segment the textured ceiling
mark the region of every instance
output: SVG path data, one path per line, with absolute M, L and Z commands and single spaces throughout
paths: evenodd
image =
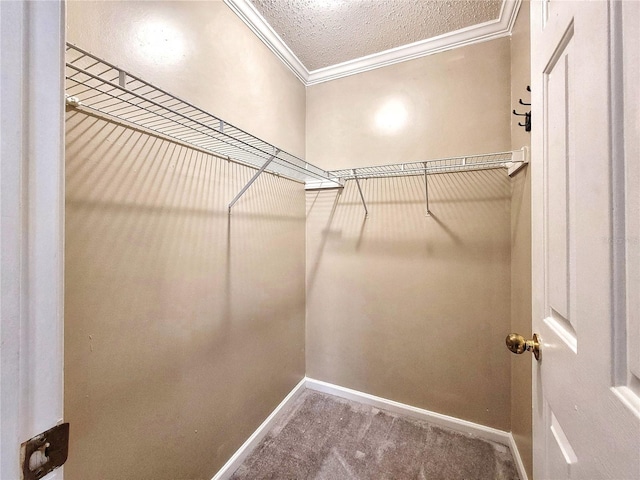
M 249 0 L 309 71 L 333 65 L 433 37 L 498 18 L 503 0 Z

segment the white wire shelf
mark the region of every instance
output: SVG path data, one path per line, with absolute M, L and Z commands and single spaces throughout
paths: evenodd
M 326 171 L 280 149 L 171 94 L 112 64 L 68 42 L 66 48 L 66 90 L 67 104 L 72 107 L 94 112 L 184 143 L 226 159 L 252 167 L 258 171 L 229 204 L 229 211 L 258 177 L 265 171 L 305 183 L 307 189 L 342 187 L 347 180 L 356 180 L 366 214 L 366 202 L 359 184 L 360 179 L 421 175 L 425 176 L 425 192 L 428 212 L 428 184 L 426 177 L 431 174 L 498 168 L 508 168 L 510 174 L 527 162 L 525 150 L 520 151 L 464 156 L 416 162 Z
M 500 168 L 511 168 L 518 164 L 526 162 L 520 151 L 513 152 L 512 151 L 486 154 L 455 157 L 417 162 L 395 164 L 329 171 L 329 177 L 343 181 L 356 179 L 379 178 L 456 172 Z
M 312 180 L 326 182 L 336 187 L 341 186 L 339 182 L 329 176 L 327 172 L 258 138 L 191 104 L 72 44 L 66 43 L 66 92 L 68 105 L 94 111 L 191 145 L 230 160 L 303 182 Z
M 528 162 L 527 148 L 521 150 L 486 154 L 455 157 L 417 162 L 404 163 L 336 170 L 327 172 L 333 179 L 343 182 L 350 180 L 355 180 L 360 198 L 363 205 L 365 216 L 368 216 L 369 212 L 365 196 L 359 181 L 374 178 L 385 178 L 411 176 L 424 176 L 426 216 L 431 216 L 429 205 L 429 187 L 428 176 L 434 174 L 450 173 L 467 171 L 493 169 L 500 168 L 508 170 L 509 176 L 516 172 Z

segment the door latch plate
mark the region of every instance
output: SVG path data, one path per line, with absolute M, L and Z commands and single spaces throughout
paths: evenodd
M 69 432 L 69 423 L 63 423 L 36 436 L 21 444 L 21 452 L 22 480 L 39 480 L 47 474 L 65 463 L 68 456 Z

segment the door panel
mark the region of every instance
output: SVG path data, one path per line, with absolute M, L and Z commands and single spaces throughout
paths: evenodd
M 571 478 L 571 467 L 576 463 L 577 459 L 574 450 L 563 429 L 554 414 L 550 410 L 547 403 L 547 411 L 549 430 L 546 439 L 547 443 L 546 447 L 548 454 L 548 458 L 546 478 L 561 479 Z
M 569 266 L 569 226 L 571 212 L 569 208 L 571 182 L 569 169 L 574 160 L 567 149 L 572 145 L 568 140 L 571 111 L 569 103 L 569 91 L 572 86 L 570 79 L 570 63 L 573 33 L 572 24 L 561 42 L 544 74 L 544 83 L 543 98 L 548 124 L 554 127 L 547 131 L 545 150 L 545 169 L 548 173 L 546 191 L 547 268 L 548 272 L 546 289 L 547 295 L 547 316 L 551 318 L 550 326 L 554 327 L 564 336 L 570 335 L 575 344 L 576 327 L 574 317 L 569 314 L 570 275 Z
M 622 26 L 622 50 L 621 60 L 625 63 L 619 74 L 621 81 L 622 98 L 617 99 L 624 105 L 619 112 L 618 122 L 622 131 L 617 133 L 622 139 L 623 159 L 618 168 L 619 173 L 618 180 L 620 190 L 618 198 L 618 211 L 625 216 L 620 223 L 625 226 L 619 230 L 619 240 L 615 244 L 617 256 L 616 271 L 619 282 L 615 291 L 620 293 L 624 292 L 624 298 L 618 298 L 620 307 L 616 326 L 623 338 L 622 345 L 616 350 L 620 367 L 619 381 L 622 391 L 630 401 L 640 402 L 640 228 L 640 160 L 640 81 L 640 7 L 637 2 L 624 2 L 619 8 Z
M 638 359 L 638 306 L 637 229 L 639 187 L 637 177 L 638 153 L 630 157 L 638 143 L 637 70 L 637 2 L 596 2 L 547 1 L 532 3 L 532 218 L 533 326 L 542 338 L 542 359 L 534 367 L 534 477 L 556 479 L 640 479 L 640 409 L 635 406 L 635 371 Z M 624 27 L 623 18 L 635 18 L 635 26 Z M 636 38 L 636 47 L 626 44 Z M 622 9 L 634 10 L 623 15 Z

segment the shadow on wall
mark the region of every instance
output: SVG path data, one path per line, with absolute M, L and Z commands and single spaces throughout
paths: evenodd
M 428 176 L 430 215 L 426 215 L 425 185 L 423 176 L 360 180 L 369 213 L 367 217 L 354 180 L 348 181 L 343 190 L 314 191 L 307 194 L 307 215 L 310 229 L 308 255 L 311 260 L 306 287 L 313 289 L 314 277 L 328 243 L 334 251 L 366 255 L 378 253 L 395 256 L 440 257 L 470 255 L 493 251 L 498 245 L 508 251 L 510 244 L 501 238 L 497 246 L 494 237 L 485 235 L 486 230 L 503 228 L 504 218 L 509 212 L 509 181 L 504 170 L 483 170 L 461 173 L 437 174 Z M 325 217 L 325 226 L 318 226 Z
M 265 173 L 227 215 L 227 204 L 256 171 L 170 141 L 73 110 L 67 114 L 65 309 L 65 413 L 74 426 L 70 460 L 64 470 L 69 478 L 148 478 L 152 471 L 155 478 L 209 478 L 304 375 L 304 188 L 300 184 Z M 162 456 L 148 455 L 161 450 Z
M 361 180 L 361 185 L 369 212 L 367 219 L 354 181 L 349 181 L 341 194 L 334 190 L 307 193 L 307 373 L 311 377 L 497 428 L 509 430 L 509 356 L 504 351 L 503 338 L 510 321 L 510 181 L 505 170 L 485 170 L 469 172 L 429 175 L 430 216 L 426 216 L 424 176 Z

